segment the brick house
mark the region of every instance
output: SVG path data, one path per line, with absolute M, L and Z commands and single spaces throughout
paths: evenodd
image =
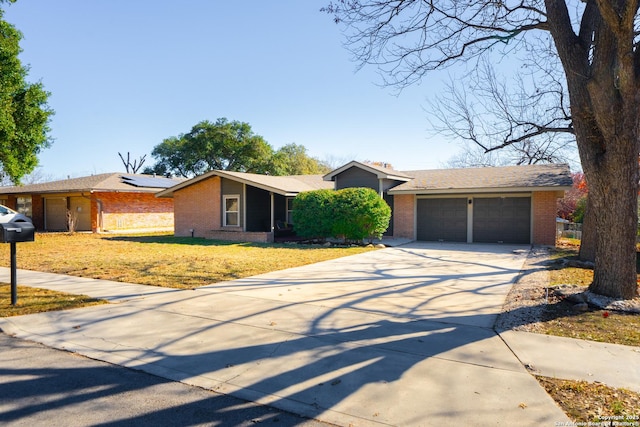
M 0 187 L 0 203 L 29 215 L 38 231 L 68 231 L 67 214 L 72 212 L 76 220 L 76 231 L 109 232 L 154 231 L 172 231 L 174 222 L 173 200 L 155 198 L 154 193 L 180 183 L 182 179 L 172 179 L 139 174 L 107 173 L 37 184 L 8 187 Z
M 353 161 L 327 174 L 283 177 L 224 171 L 213 171 L 158 192 L 158 198 L 173 198 L 175 209 L 175 234 L 179 236 L 191 236 L 240 241 L 272 241 L 280 223 L 290 222 L 291 202 L 299 192 L 323 188 L 367 187 L 376 190 L 392 208 L 392 217 L 386 236 L 428 241 L 495 242 L 544 245 L 555 245 L 556 202 L 572 184 L 569 168 L 565 165 L 538 165 L 435 170 L 400 171 Z

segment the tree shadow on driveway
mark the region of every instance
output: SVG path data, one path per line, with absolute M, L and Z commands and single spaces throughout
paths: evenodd
M 477 425 L 500 422 L 532 425 L 556 422 L 561 413 L 491 328 L 508 292 L 525 259 L 493 251 L 479 254 L 476 246 L 474 256 L 409 248 L 379 251 L 297 269 L 218 284 L 206 289 L 161 295 L 135 300 L 109 308 L 80 310 L 41 320 L 44 325 L 54 322 L 67 347 L 78 351 L 85 345 L 93 346 L 90 355 L 177 381 L 210 389 L 310 417 L 340 424 L 440 425 L 454 423 Z M 524 401 L 528 411 L 521 411 Z

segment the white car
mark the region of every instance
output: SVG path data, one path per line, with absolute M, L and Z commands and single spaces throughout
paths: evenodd
M 15 211 L 3 205 L 0 205 L 0 223 L 19 222 L 27 222 L 32 223 L 31 219 L 27 216 L 21 213 Z

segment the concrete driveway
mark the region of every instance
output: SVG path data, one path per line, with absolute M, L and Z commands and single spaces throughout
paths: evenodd
M 19 282 L 92 295 L 92 289 L 118 303 L 109 305 L 68 311 L 0 319 L 0 326 L 6 333 L 175 380 L 232 395 L 338 425 L 352 426 L 379 425 L 551 425 L 569 420 L 492 329 L 506 295 L 522 267 L 528 251 L 524 246 L 416 243 L 229 282 L 215 284 L 192 291 L 178 291 L 109 282 L 111 286 L 100 286 L 100 281 L 20 271 Z

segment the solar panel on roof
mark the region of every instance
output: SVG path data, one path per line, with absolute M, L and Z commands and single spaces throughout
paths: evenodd
M 169 178 L 161 177 L 130 176 L 122 176 L 123 182 L 138 187 L 163 188 L 168 188 L 174 186 L 177 182 Z

